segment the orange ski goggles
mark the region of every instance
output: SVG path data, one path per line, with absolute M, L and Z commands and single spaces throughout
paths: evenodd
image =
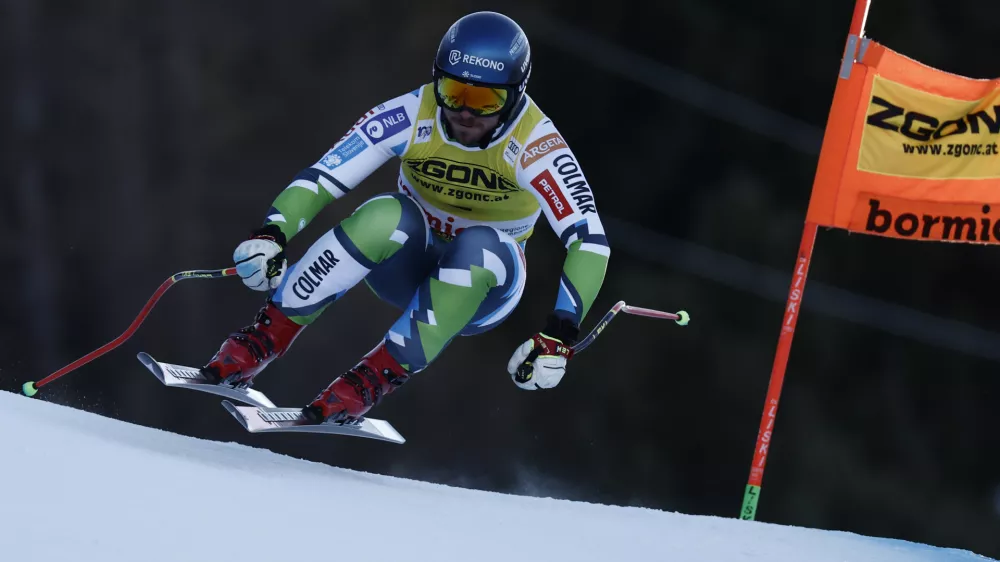
M 437 80 L 435 88 L 438 98 L 443 106 L 456 111 L 465 109 L 476 115 L 483 116 L 497 114 L 505 107 L 509 94 L 508 90 L 502 87 L 478 86 L 468 84 L 442 75 Z

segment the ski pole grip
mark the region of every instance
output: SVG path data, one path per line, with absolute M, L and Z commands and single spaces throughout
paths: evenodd
M 528 357 L 517 368 L 515 377 L 515 381 L 522 384 L 528 382 L 531 378 L 533 370 L 533 363 L 537 358 L 540 352 L 540 350 L 536 347 L 530 351 Z

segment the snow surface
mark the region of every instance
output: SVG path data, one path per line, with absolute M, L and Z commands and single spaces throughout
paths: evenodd
M 566 561 L 813 562 L 988 561 L 973 553 L 858 535 L 720 518 L 474 491 L 335 468 L 236 444 L 206 441 L 139 426 L 0 391 L 0 519 L 0 561 L 91 562 L 135 561 L 206 562 L 269 560 L 495 562 Z M 316 435 L 317 440 L 347 438 Z M 387 455 L 396 445 L 385 444 Z

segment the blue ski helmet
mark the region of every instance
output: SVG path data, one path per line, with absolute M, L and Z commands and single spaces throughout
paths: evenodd
M 502 122 L 517 105 L 523 96 L 531 69 L 530 48 L 526 35 L 518 24 L 508 17 L 495 12 L 483 11 L 466 15 L 454 23 L 441 40 L 435 59 L 432 74 L 435 81 L 435 93 L 438 104 L 444 106 L 437 85 L 443 76 L 471 85 L 498 87 L 506 91 L 507 95 L 500 113 Z

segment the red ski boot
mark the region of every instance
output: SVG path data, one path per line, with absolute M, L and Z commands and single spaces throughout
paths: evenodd
M 353 368 L 337 378 L 309 405 L 301 411 L 307 419 L 317 423 L 327 420 L 341 421 L 360 418 L 372 407 L 380 402 L 383 396 L 392 393 L 395 389 L 409 380 L 410 375 L 388 352 L 383 342 L 370 352 Z
M 218 384 L 226 383 L 235 386 L 249 386 L 254 376 L 261 371 L 272 361 L 285 353 L 304 326 L 294 323 L 269 300 L 258 313 L 253 324 L 243 328 L 238 332 L 231 334 L 208 364 L 201 368 L 201 372 Z

